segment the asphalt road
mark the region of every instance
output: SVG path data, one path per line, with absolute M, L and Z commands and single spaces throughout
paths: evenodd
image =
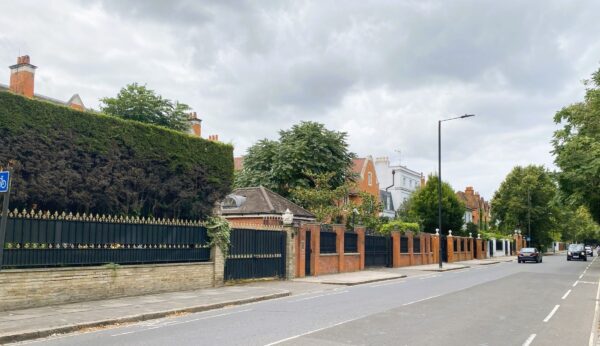
M 588 345 L 591 341 L 599 291 L 600 261 L 567 262 L 565 256 L 546 256 L 542 264 L 509 262 L 423 276 L 315 292 L 247 305 L 130 325 L 122 327 L 60 336 L 28 342 L 22 344 L 76 345 L 344 345 Z

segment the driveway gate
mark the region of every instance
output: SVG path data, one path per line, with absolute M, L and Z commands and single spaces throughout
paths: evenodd
M 365 267 L 376 266 L 391 266 L 392 246 L 391 237 L 387 236 L 373 235 L 365 235 Z
M 447 237 L 442 235 L 440 237 L 440 244 L 442 251 L 442 260 L 443 262 L 447 262 L 448 261 L 447 242 Z
M 286 237 L 286 233 L 282 231 L 273 231 L 249 229 L 233 229 L 231 232 L 231 242 L 229 254 L 226 260 L 225 267 L 225 280 L 273 277 L 285 277 Z

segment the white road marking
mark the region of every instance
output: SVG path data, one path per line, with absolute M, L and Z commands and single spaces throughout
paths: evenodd
M 214 315 L 210 316 L 202 317 L 189 320 L 166 324 L 138 330 L 120 333 L 111 335 L 113 337 L 147 331 L 160 328 L 165 327 L 187 323 L 219 317 L 226 316 L 230 315 L 245 312 L 253 310 L 251 309 L 241 310 L 237 311 Z
M 436 296 L 431 296 L 426 298 L 414 301 L 403 304 L 402 306 L 405 306 L 413 304 L 424 301 L 431 299 L 436 298 L 442 295 L 434 295 Z
M 599 307 L 600 291 L 600 280 L 599 278 L 597 294 L 596 295 L 595 310 L 591 331 L 589 342 L 589 346 L 592 346 L 596 344 L 595 342 L 596 338 L 597 327 L 598 311 Z
M 543 321 L 544 322 L 548 322 L 552 317 L 558 309 L 560 305 L 555 305 L 555 307 L 553 309 L 546 317 Z
M 579 279 L 582 279 L 584 275 L 582 273 L 579 277 Z
M 586 284 L 598 284 L 597 282 L 583 281 L 579 281 L 579 283 Z
M 406 281 L 407 280 L 391 280 L 391 282 L 383 283 L 381 284 L 371 285 L 368 287 L 378 287 L 391 285 L 396 284 L 402 283 Z
M 287 301 L 290 303 L 294 303 L 309 300 L 323 297 L 341 294 L 349 292 L 346 290 L 343 291 L 339 291 L 331 293 L 327 293 L 309 297 L 293 300 Z
M 536 334 L 531 334 L 527 340 L 521 345 L 524 346 L 529 346 L 532 342 L 536 336 Z
M 576 281 L 572 286 L 573 287 L 575 287 L 579 282 L 580 281 Z
M 561 299 L 564 299 L 562 300 L 566 299 L 569 294 L 570 294 L 572 290 L 570 288 L 562 297 Z
M 318 332 L 326 329 L 331 328 L 359 319 L 361 317 L 357 318 L 356 318 L 343 321 L 329 326 L 317 329 L 300 334 L 290 337 L 276 341 L 272 343 L 267 344 L 264 346 L 271 346 L 275 345 L 291 340 L 296 339 L 300 337 Z
M 430 275 L 432 276 L 422 277 L 419 279 L 422 280 L 433 278 L 441 276 L 439 275 Z

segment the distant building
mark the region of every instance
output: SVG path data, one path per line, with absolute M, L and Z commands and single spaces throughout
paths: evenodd
M 70 107 L 74 109 L 84 111 L 85 107 L 79 95 L 75 94 L 67 101 L 63 101 L 46 96 L 34 93 L 35 83 L 35 73 L 37 66 L 32 65 L 30 62 L 30 57 L 27 55 L 17 57 L 17 64 L 9 66 L 10 72 L 11 72 L 9 85 L 0 84 L 0 91 L 8 91 L 33 99 L 49 102 L 60 105 Z
M 372 195 L 377 203 L 380 197 L 379 188 L 380 187 L 377 174 L 372 157 L 368 156 L 363 158 L 358 158 L 353 160 L 353 172 L 356 176 L 356 182 L 357 186 L 355 190 L 351 191 L 349 198 L 351 202 L 358 204 L 362 204 L 362 198 L 360 197 L 360 193 L 366 193 Z
M 384 217 L 391 219 L 395 217 L 395 215 L 396 215 L 391 192 L 383 190 L 380 190 L 380 199 L 382 206 L 382 211 L 379 216 Z
M 489 202 L 487 201 L 476 192 L 472 186 L 467 186 L 464 192 L 460 191 L 456 192 L 457 197 L 465 203 L 465 217 L 464 215 L 465 224 L 471 222 L 480 227 L 480 229 L 487 229 L 491 217 L 490 212 L 491 210 Z
M 411 194 L 421 186 L 423 179 L 423 174 L 410 169 L 405 166 L 397 165 L 391 165 L 388 157 L 378 157 L 374 162 L 380 184 L 380 188 L 385 191 L 386 189 L 391 193 L 393 204 L 396 209 L 400 207 L 411 195 Z

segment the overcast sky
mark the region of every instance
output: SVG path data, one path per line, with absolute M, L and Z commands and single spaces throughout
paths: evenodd
M 243 155 L 248 147 L 261 138 L 277 138 L 277 132 L 305 119 L 324 123 L 328 128 L 347 132 L 351 150 L 361 156 L 386 156 L 426 175 L 437 170 L 437 119 L 474 112 L 476 117 L 443 124 L 443 178 L 459 191 L 470 184 L 488 200 L 514 165 L 541 164 L 553 169 L 550 140 L 555 129 L 553 114 L 563 106 L 581 100 L 585 90 L 580 82 L 600 66 L 600 1 L 422 1 L 238 1 L 0 1 L 0 65 L 7 66 L 0 75 L 0 83 L 8 84 L 9 69 L 19 54 L 30 54 L 32 63 L 38 66 L 35 92 L 65 100 L 78 92 L 87 107 L 98 108 L 98 98 L 116 95 L 121 87 L 132 82 L 144 83 L 159 94 L 189 104 L 203 120 L 203 135 L 219 134 L 221 140 L 235 145 L 235 155 Z

